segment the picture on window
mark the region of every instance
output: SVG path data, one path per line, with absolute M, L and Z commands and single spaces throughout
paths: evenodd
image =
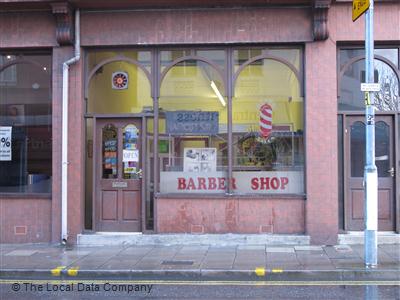
M 216 161 L 217 157 L 216 152 L 216 148 L 184 148 L 184 172 L 216 172 Z

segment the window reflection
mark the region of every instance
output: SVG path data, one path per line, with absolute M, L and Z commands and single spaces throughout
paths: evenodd
M 375 163 L 377 167 L 378 171 L 378 177 L 389 177 L 391 173 L 387 172 L 390 168 L 390 130 L 389 125 L 382 121 L 378 121 L 380 122 L 376 122 L 375 131 L 375 157 L 376 155 Z
M 351 138 L 350 144 L 351 150 L 351 177 L 363 177 L 365 162 L 365 123 L 358 121 L 351 125 L 351 134 L 350 132 Z
M 361 111 L 365 109 L 364 98 L 364 92 L 360 92 L 360 86 L 362 82 L 365 82 L 365 59 L 354 63 L 347 68 L 341 80 L 340 89 L 341 87 L 338 108 L 340 111 Z M 374 74 L 374 78 L 375 82 L 379 82 L 381 86 L 381 91 L 374 93 L 375 105 L 379 111 L 400 111 L 399 80 L 391 67 L 386 63 L 379 60 L 375 59 L 374 64 L 375 69 Z M 364 55 L 364 51 L 361 49 L 348 49 L 340 51 L 340 59 L 341 67 L 351 59 L 360 55 Z M 377 49 L 375 53 L 384 57 L 391 61 L 396 66 L 398 66 L 398 49 Z
M 24 63 L 12 64 L 0 72 L 0 124 L 1 146 L 9 146 L 6 155 L 0 155 L 0 192 L 19 193 L 51 193 L 52 161 L 52 116 L 51 93 L 51 55 L 33 55 L 27 54 L 23 56 L 11 54 L 0 55 L 0 65 L 19 61 L 23 59 Z

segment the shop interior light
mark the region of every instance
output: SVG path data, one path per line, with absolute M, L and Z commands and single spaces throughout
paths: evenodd
M 211 80 L 211 86 L 213 90 L 217 96 L 219 100 L 224 107 L 226 106 L 226 104 L 225 100 L 218 89 L 214 81 Z

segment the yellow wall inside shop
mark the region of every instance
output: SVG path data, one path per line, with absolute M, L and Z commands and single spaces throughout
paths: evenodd
M 127 62 L 122 61 L 120 62 L 115 62 L 105 65 L 93 76 L 89 86 L 89 94 L 88 107 L 87 111 L 90 113 L 108 114 L 129 113 L 137 113 L 142 112 L 143 107 L 152 107 L 153 105 L 150 91 L 150 84 L 144 72 L 136 66 Z M 123 90 L 112 89 L 112 72 L 121 71 L 128 73 L 128 88 Z M 108 51 L 107 53 L 96 53 L 96 60 L 92 59 L 92 63 L 89 59 L 89 63 L 95 64 L 109 57 Z
M 268 102 L 273 108 L 273 125 L 290 125 L 293 131 L 303 130 L 303 99 L 300 95 L 299 83 L 293 72 L 281 63 L 264 61 L 264 63 L 249 66 L 242 71 L 236 83 L 235 94 L 233 101 L 233 124 L 240 125 L 248 131 L 252 128 L 258 130 L 260 115 L 259 110 L 261 105 Z M 127 62 L 115 62 L 103 66 L 102 71 L 92 77 L 89 87 L 89 93 L 88 112 L 109 114 L 128 113 L 137 113 L 142 111 L 144 106 L 153 107 L 150 91 L 150 83 L 142 70 Z M 211 86 L 211 80 L 216 83 L 220 92 L 224 95 L 224 88 L 220 79 L 213 70 L 204 71 L 201 67 L 192 64 L 173 67 L 167 74 L 162 83 L 159 102 L 159 107 L 165 111 L 183 110 L 214 111 L 219 112 L 219 124 L 226 126 L 227 122 L 227 106 L 223 106 Z M 125 90 L 112 90 L 111 78 L 114 71 L 126 71 L 129 76 L 129 87 Z M 99 53 L 89 59 L 89 64 L 93 66 L 105 59 L 111 57 L 111 52 Z M 160 133 L 165 132 L 165 121 L 160 119 Z M 153 121 L 148 123 L 148 131 L 153 132 Z

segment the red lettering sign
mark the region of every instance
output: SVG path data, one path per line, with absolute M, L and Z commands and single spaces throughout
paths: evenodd
M 224 177 L 209 177 L 207 178 L 203 177 L 193 178 L 191 177 L 189 178 L 177 177 L 178 183 L 177 190 L 225 190 L 227 187 L 227 179 Z M 289 183 L 289 177 L 255 177 L 250 179 L 250 188 L 253 190 L 279 190 L 277 189 L 285 190 Z M 236 179 L 232 178 L 230 182 L 233 190 L 237 189 Z
M 287 184 L 289 183 L 289 178 L 287 177 L 281 177 L 281 189 L 283 190 L 285 189 Z
M 185 178 L 178 178 L 178 190 L 182 190 L 186 189 L 186 182 Z
M 287 186 L 289 182 L 289 178 L 287 177 L 279 177 L 281 178 L 275 177 L 271 177 L 273 178 L 267 177 L 263 177 L 259 178 L 255 177 L 251 179 L 251 189 L 254 190 L 269 190 L 271 189 L 276 190 L 280 188 L 282 190 L 286 189 L 286 185 Z

